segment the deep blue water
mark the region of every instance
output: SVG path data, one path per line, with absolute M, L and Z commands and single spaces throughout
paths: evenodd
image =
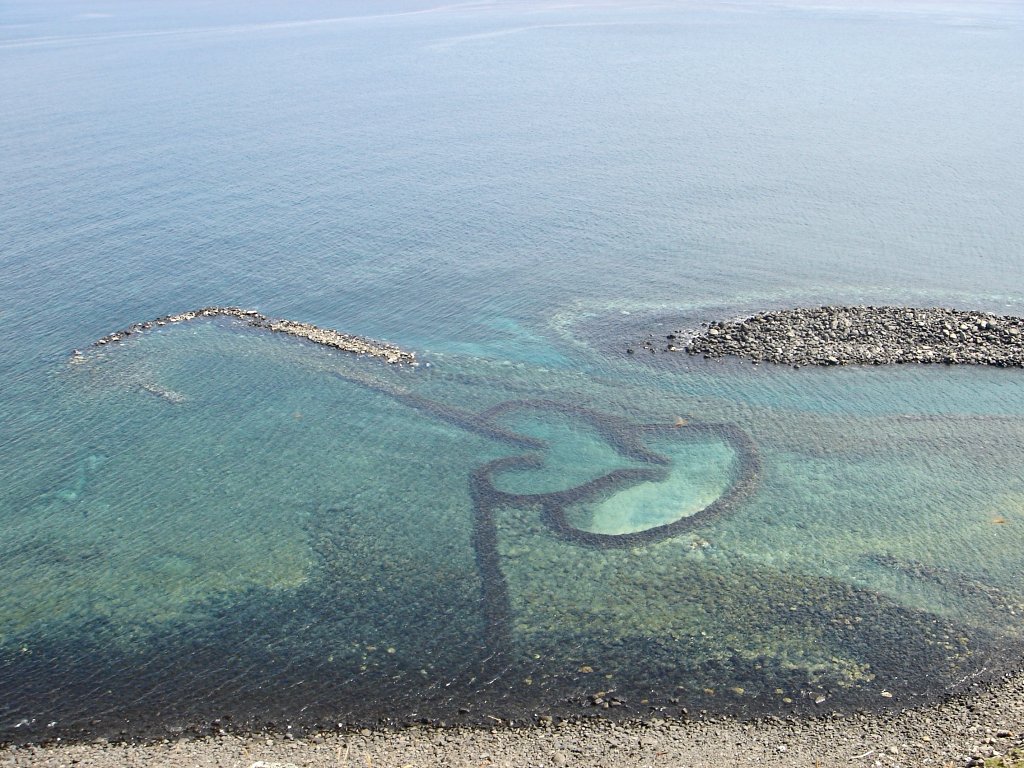
M 9 0 L 0 7 L 0 708 L 0 741 L 175 732 L 229 715 L 237 726 L 527 718 L 531 713 L 673 715 L 683 706 L 742 714 L 911 705 L 949 695 L 1021 662 L 1024 547 L 1024 374 L 1017 370 L 928 368 L 795 370 L 624 353 L 639 337 L 769 307 L 857 301 L 1024 313 L 1024 15 L 1017 3 L 739 4 L 318 2 L 241 4 Z M 70 363 L 71 351 L 129 323 L 210 304 L 231 304 L 402 344 L 431 365 L 403 370 L 214 320 L 162 328 Z M 677 527 L 653 540 L 628 537 L 663 523 Z M 624 707 L 591 706 L 605 692 Z

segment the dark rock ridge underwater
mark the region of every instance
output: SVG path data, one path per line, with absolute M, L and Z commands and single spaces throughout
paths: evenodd
M 618 416 L 554 400 L 510 400 L 476 412 L 417 394 L 357 364 L 335 374 L 424 414 L 494 440 L 519 452 L 466 468 L 472 519 L 471 545 L 479 578 L 479 636 L 465 637 L 441 625 L 420 627 L 443 686 L 420 677 L 418 665 L 374 668 L 324 667 L 323 648 L 338 642 L 331 632 L 352 609 L 343 586 L 352 574 L 335 569 L 336 553 L 353 545 L 340 521 L 359 513 L 322 502 L 310 525 L 324 570 L 309 583 L 285 595 L 260 592 L 214 601 L 208 615 L 132 651 L 104 641 L 109 629 L 100 618 L 85 617 L 72 634 L 43 628 L 24 639 L 32 654 L 0 652 L 0 741 L 32 742 L 55 738 L 158 737 L 185 729 L 192 731 L 318 729 L 379 723 L 525 722 L 538 715 L 568 717 L 592 714 L 619 717 L 679 715 L 702 710 L 748 714 L 880 706 L 877 690 L 863 690 L 840 671 L 810 671 L 771 654 L 750 658 L 725 644 L 709 658 L 702 638 L 583 636 L 569 624 L 544 639 L 543 657 L 521 647 L 500 543 L 519 510 L 537 515 L 539 531 L 576 549 L 572 558 L 584 563 L 599 550 L 639 551 L 739 513 L 758 484 L 763 464 L 754 440 L 738 425 L 679 419 L 676 423 L 637 424 Z M 949 696 L 980 669 L 994 676 L 1013 664 L 1004 633 L 972 630 L 930 611 L 914 610 L 871 590 L 831 578 L 790 572 L 757 563 L 684 560 L 674 568 L 690 593 L 701 596 L 707 612 L 732 614 L 740 624 L 784 626 L 798 635 L 816 636 L 866 665 L 889 689 L 880 705 L 907 706 Z M 730 488 L 699 512 L 664 525 L 617 536 L 581 530 L 564 514 L 570 504 L 600 500 L 639 483 L 658 482 L 667 477 L 672 460 L 645 445 L 649 441 L 725 441 L 733 453 Z M 556 414 L 595 429 L 621 456 L 639 464 L 552 493 L 503 493 L 492 480 L 503 472 L 544 467 L 547 442 L 509 427 L 507 417 L 521 412 Z M 950 585 L 1000 614 L 1019 610 L 1015 595 L 1003 595 L 950 574 L 883 554 L 873 564 L 920 582 Z M 271 321 L 249 310 L 213 307 L 142 324 L 97 341 L 100 348 L 157 325 L 224 316 L 240 319 L 248 326 L 329 339 L 334 332 L 288 321 Z M 613 692 L 590 672 L 598 659 L 619 671 Z M 383 344 L 374 356 L 390 363 L 416 360 L 413 354 Z
M 824 306 L 816 308 L 799 308 L 762 312 L 744 319 L 710 322 L 703 330 L 687 332 L 680 330 L 667 334 L 661 351 L 681 352 L 713 358 L 729 355 L 748 358 L 754 361 L 794 365 L 872 365 L 918 363 L 971 364 L 1004 367 L 1024 367 L 1024 318 L 939 308 L 852 306 Z M 656 351 L 653 337 L 641 345 L 645 350 Z

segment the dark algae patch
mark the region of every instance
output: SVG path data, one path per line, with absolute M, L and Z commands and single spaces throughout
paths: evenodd
M 663 343 L 644 342 L 640 348 L 682 352 L 709 357 L 738 356 L 761 362 L 795 365 L 878 365 L 920 363 L 964 364 L 1015 367 L 1024 367 L 1024 318 L 939 308 L 852 306 L 822 306 L 761 312 L 747 318 L 712 322 L 697 331 L 680 330 L 667 334 Z

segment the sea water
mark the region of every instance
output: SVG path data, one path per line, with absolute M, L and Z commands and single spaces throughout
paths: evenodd
M 1017 370 L 935 367 L 794 369 L 644 352 L 639 341 L 766 308 L 827 303 L 887 303 L 1024 313 L 1024 15 L 1015 3 L 754 4 L 307 2 L 285 4 L 14 1 L 0 12 L 0 741 L 175 733 L 188 727 L 523 719 L 533 714 L 678 715 L 681 707 L 739 714 L 906 706 L 942 698 L 1018 665 L 1024 648 L 1024 374 Z M 98 350 L 90 341 L 131 323 L 209 304 L 229 304 L 397 343 L 418 353 L 419 368 L 398 368 L 215 319 L 159 328 Z

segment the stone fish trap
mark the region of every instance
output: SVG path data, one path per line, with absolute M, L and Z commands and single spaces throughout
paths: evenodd
M 486 422 L 492 422 L 498 417 L 517 410 L 530 410 L 554 412 L 574 417 L 596 428 L 603 438 L 623 456 L 650 465 L 642 468 L 617 469 L 593 480 L 565 490 L 534 494 L 517 494 L 500 491 L 493 484 L 493 474 L 511 469 L 534 469 L 544 466 L 543 458 L 536 455 L 506 457 L 492 461 L 475 470 L 472 477 L 474 496 L 494 506 L 539 506 L 543 511 L 543 522 L 559 537 L 578 544 L 599 548 L 636 546 L 655 542 L 690 531 L 734 510 L 737 504 L 754 490 L 760 471 L 760 462 L 754 442 L 743 431 L 732 425 L 689 420 L 677 425 L 635 425 L 599 412 L 547 400 L 518 400 L 504 402 L 485 411 L 479 417 Z M 728 491 L 700 510 L 671 522 L 632 532 L 612 534 L 587 531 L 574 526 L 566 517 L 566 506 L 588 501 L 642 482 L 660 482 L 667 477 L 671 460 L 645 447 L 643 437 L 717 438 L 728 444 L 735 454 L 735 471 Z
M 694 421 L 659 424 L 640 424 L 606 413 L 552 400 L 511 399 L 477 413 L 421 395 L 387 377 L 388 368 L 354 363 L 323 372 L 374 391 L 427 415 L 521 450 L 520 454 L 491 460 L 468 471 L 467 480 L 471 496 L 470 544 L 481 586 L 479 612 L 483 655 L 474 662 L 486 685 L 464 693 L 469 696 L 501 698 L 517 668 L 518 642 L 514 636 L 515 617 L 499 544 L 498 514 L 516 511 L 537 512 L 542 534 L 546 530 L 551 537 L 581 548 L 619 550 L 662 542 L 736 512 L 758 485 L 762 463 L 755 443 L 742 429 L 731 424 Z M 664 524 L 618 534 L 581 530 L 566 513 L 569 506 L 602 498 L 640 483 L 664 481 L 673 462 L 645 445 L 649 439 L 710 440 L 723 441 L 732 450 L 731 482 L 723 493 L 697 512 Z M 557 414 L 590 426 L 621 456 L 642 464 L 638 467 L 614 469 L 597 478 L 572 487 L 545 493 L 509 493 L 499 490 L 493 481 L 501 472 L 517 469 L 534 469 L 546 466 L 546 459 L 536 454 L 550 443 L 517 431 L 503 422 L 503 417 L 516 411 Z M 912 625 L 916 615 L 849 585 L 834 584 L 813 582 L 814 595 L 823 584 L 832 586 L 840 601 L 849 602 L 852 613 L 887 615 L 894 621 L 880 623 L 884 626 Z M 197 317 L 238 316 L 215 308 L 208 315 L 174 316 L 173 322 L 183 322 Z M 854 649 L 866 653 L 875 646 L 877 632 L 866 632 L 866 641 Z M 358 708 L 358 703 L 333 702 L 332 707 L 349 706 Z M 938 637 L 952 637 L 943 622 Z M 245 708 L 245 702 L 231 700 L 226 706 Z M 928 644 L 927 663 L 935 663 Z M 563 671 L 554 670 L 556 686 Z M 683 660 L 673 656 L 673 670 Z M 915 661 L 909 667 L 925 669 Z M 486 688 L 498 681 L 493 692 Z M 248 326 L 263 327 L 257 323 L 244 323 Z

